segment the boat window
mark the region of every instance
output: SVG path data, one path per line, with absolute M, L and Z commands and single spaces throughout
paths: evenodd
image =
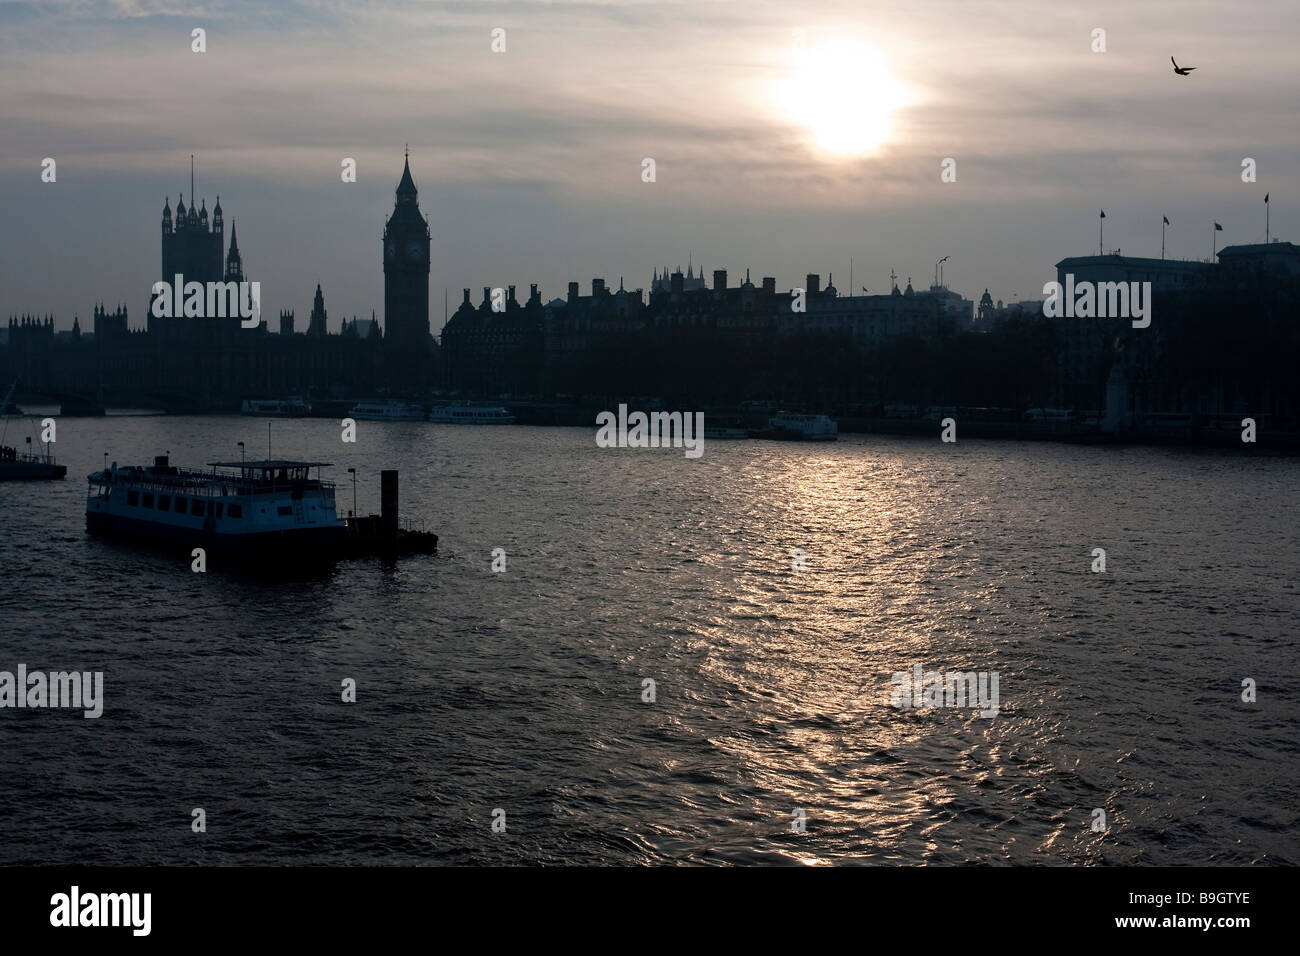
M 176 513 L 183 514 L 187 511 L 187 499 L 183 497 L 177 496 L 175 500 L 175 509 Z
M 191 514 L 200 516 L 204 514 L 204 500 L 196 498 L 192 500 Z
M 280 516 L 286 516 L 291 515 L 293 510 L 291 506 L 283 505 L 278 507 L 277 511 Z
M 223 518 L 223 502 L 217 502 L 215 507 L 216 509 L 216 518 Z
M 228 516 L 231 518 L 242 518 L 242 505 L 234 503 L 228 505 Z
M 127 500 L 127 504 L 130 506 L 134 506 L 138 505 L 139 497 L 139 492 L 132 490 L 128 491 Z
M 143 496 L 142 507 L 147 508 L 153 508 L 154 504 L 154 493 L 145 493 Z
M 158 510 L 163 511 L 170 511 L 171 499 L 169 495 L 160 495 L 158 498 Z

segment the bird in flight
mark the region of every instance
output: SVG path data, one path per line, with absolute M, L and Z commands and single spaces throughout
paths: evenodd
M 1196 67 L 1179 67 L 1179 66 L 1171 55 L 1171 62 L 1173 65 L 1175 74 L 1182 76 L 1188 76 L 1192 70 L 1196 69 Z

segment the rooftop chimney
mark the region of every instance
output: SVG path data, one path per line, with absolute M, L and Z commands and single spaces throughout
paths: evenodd
M 818 294 L 820 290 L 820 278 L 819 274 L 806 274 L 806 295 L 813 296 Z
M 774 295 L 776 291 L 776 282 L 775 277 L 764 277 L 762 280 L 762 292 L 766 295 Z
M 568 291 L 567 296 L 568 302 L 573 303 L 579 298 L 579 285 L 577 281 L 568 282 Z
M 727 282 L 727 274 L 726 270 L 713 270 L 713 285 L 714 291 L 725 291 Z
M 670 291 L 675 294 L 681 294 L 684 290 L 684 277 L 680 270 L 673 273 L 670 278 Z

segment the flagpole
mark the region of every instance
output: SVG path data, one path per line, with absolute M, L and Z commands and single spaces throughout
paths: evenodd
M 1165 237 L 1166 225 L 1164 221 L 1164 217 L 1162 215 L 1162 235 L 1161 258 L 1163 261 L 1165 258 Z
M 1103 210 L 1099 218 L 1099 257 L 1104 255 L 1104 212 Z
M 1267 193 L 1265 198 L 1266 212 L 1266 246 L 1269 242 L 1269 222 L 1270 208 L 1268 200 L 1268 195 Z

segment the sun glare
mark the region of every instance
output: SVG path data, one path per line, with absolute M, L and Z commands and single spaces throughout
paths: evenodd
M 839 39 L 794 50 L 788 75 L 777 81 L 773 93 L 774 104 L 787 119 L 806 128 L 815 146 L 825 153 L 845 158 L 869 154 L 887 142 L 892 134 L 893 112 L 906 103 L 906 92 L 902 84 L 892 75 L 879 51 L 857 40 Z

